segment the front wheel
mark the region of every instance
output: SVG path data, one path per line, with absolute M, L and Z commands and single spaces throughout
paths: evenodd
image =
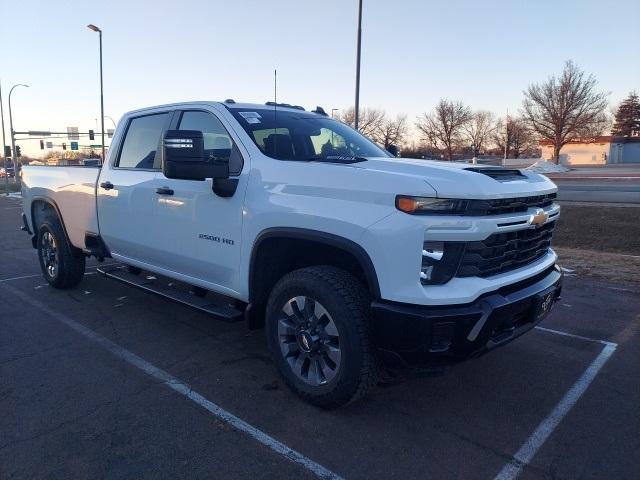
M 360 399 L 376 381 L 376 367 L 369 332 L 369 298 L 365 289 L 357 279 L 345 271 L 331 266 L 315 266 L 294 271 L 284 276 L 274 287 L 267 304 L 266 331 L 270 351 L 278 370 L 289 387 L 306 401 L 324 408 L 334 408 Z
M 48 283 L 54 287 L 62 289 L 70 288 L 76 285 L 82 280 L 85 270 L 85 256 L 68 242 L 59 220 L 48 219 L 38 227 L 37 248 L 40 266 L 44 276 Z

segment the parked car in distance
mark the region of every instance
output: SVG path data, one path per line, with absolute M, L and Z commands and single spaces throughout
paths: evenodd
M 4 168 L 0 168 L 0 178 L 6 178 L 7 176 L 10 178 L 14 178 L 15 176 L 15 172 L 13 167 L 6 167 L 6 169 Z

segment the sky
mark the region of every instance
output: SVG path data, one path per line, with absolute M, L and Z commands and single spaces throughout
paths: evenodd
M 94 128 L 100 115 L 98 61 L 98 35 L 85 27 L 91 22 L 103 30 L 105 114 L 117 121 L 122 114 L 136 108 L 178 101 L 232 99 L 260 103 L 273 100 L 273 70 L 278 69 L 278 101 L 305 106 L 344 109 L 354 104 L 357 0 L 207 0 L 140 0 L 80 1 L 0 0 L 0 80 L 2 84 L 7 138 L 9 133 L 7 99 L 11 85 L 26 82 L 31 88 L 15 88 L 12 101 L 15 130 L 66 130 L 67 126 L 78 126 L 82 132 Z M 540 82 L 561 71 L 565 60 L 571 59 L 598 79 L 600 90 L 611 92 L 610 101 L 615 105 L 632 90 L 640 90 L 640 64 L 638 60 L 640 1 L 535 0 L 364 0 L 360 106 L 382 108 L 392 115 L 404 112 L 413 124 L 417 116 L 432 109 L 440 98 L 460 100 L 476 109 L 486 109 L 500 115 L 517 111 L 522 102 L 522 91 L 531 83 Z M 23 154 L 40 155 L 39 141 L 21 142 Z M 105 128 L 113 128 L 110 120 L 106 119 Z

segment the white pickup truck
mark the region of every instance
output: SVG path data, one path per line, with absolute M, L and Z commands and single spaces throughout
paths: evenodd
M 555 185 L 543 175 L 513 169 L 395 158 L 344 123 L 330 119 L 320 107 L 311 112 L 285 104 L 242 104 L 229 100 L 222 102 L 196 102 L 159 106 L 126 113 L 117 128 L 103 167 L 25 167 L 22 172 L 23 228 L 30 233 L 46 280 L 56 288 L 71 288 L 83 279 L 86 256 L 111 257 L 127 266 L 103 271 L 107 275 L 184 302 L 228 321 L 246 320 L 250 328 L 264 327 L 273 362 L 288 385 L 305 400 L 328 409 L 360 398 L 383 372 L 402 368 L 446 363 L 475 356 L 509 341 L 537 325 L 560 296 L 562 274 L 550 245 L 559 210 Z M 143 270 L 174 279 L 191 288 L 191 295 L 141 274 Z

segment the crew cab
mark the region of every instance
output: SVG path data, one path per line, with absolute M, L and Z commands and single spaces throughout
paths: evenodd
M 72 288 L 83 278 L 86 256 L 115 259 L 124 266 L 102 270 L 106 275 L 184 302 L 227 321 L 245 320 L 250 328 L 264 327 L 273 363 L 292 390 L 311 403 L 328 409 L 359 399 L 383 372 L 453 362 L 476 356 L 508 342 L 534 327 L 548 314 L 561 292 L 562 273 L 549 243 L 561 209 L 555 202 L 557 188 L 548 178 L 528 171 L 457 163 L 396 158 L 353 129 L 327 116 L 320 106 L 313 111 L 285 104 L 243 104 L 229 100 L 222 102 L 193 102 L 159 106 L 129 112 L 120 120 L 103 166 L 26 166 L 22 171 L 23 228 L 31 234 L 45 279 L 56 288 Z M 149 280 L 142 270 L 173 279 L 191 287 L 191 295 Z

